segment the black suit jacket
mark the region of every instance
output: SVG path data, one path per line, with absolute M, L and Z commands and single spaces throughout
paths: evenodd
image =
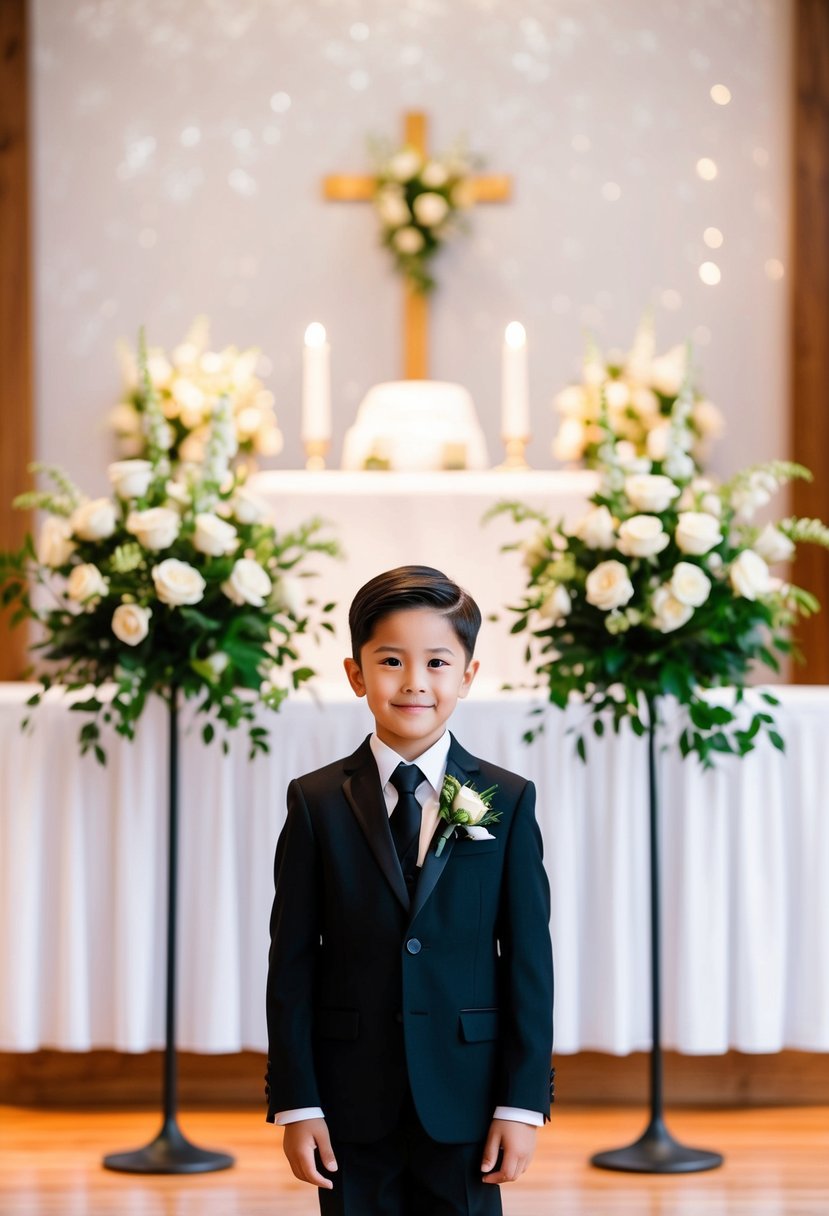
M 535 788 L 522 778 L 468 754 L 453 737 L 446 771 L 481 790 L 497 784 L 492 806 L 502 817 L 489 829 L 496 839 L 475 842 L 461 833 L 447 841 L 440 858 L 429 848 L 411 905 L 395 850 L 376 766 L 367 739 L 353 755 L 290 783 L 287 819 L 277 845 L 267 994 L 268 1050 L 268 1120 L 283 1109 L 322 1106 L 334 1138 L 363 1143 L 382 1137 L 394 1123 L 409 1086 L 421 1124 L 433 1139 L 453 1144 L 483 1139 L 497 1104 L 549 1113 L 552 1040 L 553 975 L 549 929 L 549 890 L 534 810 Z

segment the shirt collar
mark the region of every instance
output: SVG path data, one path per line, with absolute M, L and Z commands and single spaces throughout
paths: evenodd
M 412 761 L 418 766 L 436 794 L 441 790 L 448 759 L 448 755 L 451 744 L 451 734 L 448 730 L 426 751 Z M 381 786 L 385 787 L 399 763 L 410 763 L 379 739 L 375 732 L 371 734 L 369 743 L 379 774 Z

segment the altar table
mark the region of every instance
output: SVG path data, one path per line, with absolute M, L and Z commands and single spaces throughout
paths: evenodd
M 308 659 L 325 679 L 336 680 L 341 676 L 343 655 L 349 653 L 347 609 L 358 588 L 377 574 L 400 565 L 419 564 L 440 568 L 467 589 L 480 605 L 486 622 L 476 652 L 483 674 L 500 683 L 519 680 L 524 642 L 508 632 L 513 619 L 504 610 L 504 605 L 517 602 L 527 582 L 519 552 L 501 553 L 501 546 L 533 533 L 531 524 L 519 530 L 504 516 L 483 525 L 484 514 L 500 500 L 520 500 L 547 513 L 556 522 L 562 517 L 572 523 L 584 513 L 599 481 L 595 472 L 513 471 L 406 473 L 287 470 L 261 473 L 251 478 L 250 488 L 269 502 L 279 531 L 316 515 L 328 519 L 343 548 L 345 562 L 319 561 L 319 589 L 324 599 L 336 601 L 335 636 L 325 635 Z
M 36 712 L 34 733 L 22 735 L 19 726 L 28 686 L 2 685 L 0 703 L 0 1050 L 113 1048 L 140 1052 L 163 1044 L 166 847 L 166 719 L 162 704 L 151 704 L 133 745 L 111 738 L 107 769 L 77 755 L 78 718 L 54 692 Z M 665 1045 L 687 1052 L 829 1050 L 829 746 L 829 688 L 781 688 L 778 720 L 789 747 L 784 757 L 766 744 L 741 763 L 728 758 L 707 775 L 670 747 L 658 757 L 663 806 L 664 1002 Z M 586 768 L 574 758 L 571 728 L 584 710 L 544 708 L 545 734 L 530 747 L 520 743 L 532 700 L 481 683 L 459 707 L 453 727 L 469 750 L 526 773 L 538 786 L 538 811 L 552 893 L 552 928 L 556 966 L 556 1045 L 560 1053 L 593 1048 L 621 1054 L 649 1046 L 648 877 L 645 748 L 631 733 L 590 743 Z M 341 683 L 320 689 L 320 704 L 303 694 L 268 716 L 272 753 L 249 764 L 243 736 L 235 737 L 229 755 L 204 746 L 195 729 L 183 739 L 181 773 L 179 1044 L 199 1052 L 265 1048 L 264 990 L 274 846 L 283 818 L 288 779 L 352 750 L 370 727 L 364 706 Z M 676 721 L 670 721 L 665 740 L 676 737 Z

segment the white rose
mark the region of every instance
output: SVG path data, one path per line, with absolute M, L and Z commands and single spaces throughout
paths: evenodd
M 150 461 L 139 459 L 116 461 L 108 465 L 108 476 L 116 493 L 120 498 L 127 499 L 142 497 L 147 491 L 152 480 L 153 472 L 153 467 Z
M 126 526 L 127 530 L 134 535 L 144 548 L 155 551 L 170 547 L 177 537 L 180 529 L 180 517 L 177 511 L 164 507 L 157 507 L 139 511 L 131 511 L 127 519 Z
M 663 461 L 667 458 L 671 445 L 671 426 L 669 422 L 661 422 L 649 431 L 646 438 L 646 448 L 648 456 L 654 461 Z
M 704 554 L 721 542 L 722 536 L 719 521 L 713 515 L 702 512 L 689 511 L 679 514 L 675 538 L 678 547 L 684 553 L 697 556 Z
M 284 440 L 281 430 L 272 422 L 268 422 L 257 433 L 254 439 L 254 447 L 256 452 L 261 455 L 270 456 L 277 455 L 281 452 L 284 445 Z
M 53 568 L 63 566 L 69 559 L 76 546 L 71 538 L 73 530 L 68 520 L 64 518 L 55 516 L 48 516 L 44 521 L 39 534 L 37 548 L 37 560 L 43 565 Z
M 405 255 L 413 255 L 419 253 L 425 244 L 424 237 L 418 229 L 413 227 L 406 227 L 400 229 L 394 234 L 393 241 L 396 248 Z
M 538 609 L 538 615 L 544 620 L 548 620 L 555 623 L 567 616 L 571 608 L 571 600 L 570 595 L 564 586 L 559 583 L 553 583 L 548 589 L 544 599 Z
M 185 562 L 169 557 L 153 568 L 152 575 L 157 595 L 160 601 L 171 606 L 190 605 L 198 603 L 203 597 L 206 584 L 201 574 L 192 566 Z
M 753 548 L 768 565 L 791 560 L 795 551 L 795 545 L 785 534 L 771 524 L 767 524 L 755 542 Z
M 590 549 L 609 549 L 614 547 L 616 539 L 613 516 L 607 507 L 603 505 L 594 508 L 577 523 L 573 531 L 575 535 Z
M 685 375 L 687 355 L 685 345 L 678 345 L 664 355 L 656 358 L 652 364 L 650 377 L 653 388 L 663 395 L 669 397 L 675 397 L 679 392 Z
M 165 489 L 168 500 L 172 501 L 177 507 L 186 508 L 191 505 L 191 496 L 187 486 L 177 481 L 171 479 L 166 482 Z
M 204 461 L 206 453 L 206 441 L 207 431 L 201 430 L 191 432 L 185 437 L 179 446 L 179 455 L 181 460 L 189 464 L 199 464 Z
M 303 580 L 295 576 L 283 574 L 279 578 L 276 584 L 276 594 L 280 607 L 295 617 L 300 619 L 306 612 L 306 598 L 303 586 Z
M 271 579 L 261 565 L 252 559 L 243 558 L 236 561 L 229 577 L 222 585 L 221 590 L 237 605 L 247 603 L 260 608 L 270 593 L 272 586 Z
M 642 512 L 660 512 L 666 510 L 674 499 L 680 494 L 680 489 L 669 477 L 656 474 L 636 474 L 625 479 L 625 493 L 635 509 Z
M 421 157 L 417 152 L 411 149 L 403 149 L 394 155 L 388 163 L 388 169 L 390 176 L 394 177 L 397 181 L 404 182 L 411 180 L 419 171 L 421 164 Z
M 616 443 L 616 455 L 619 466 L 626 473 L 632 475 L 649 474 L 652 466 L 651 460 L 646 457 L 639 456 L 635 445 L 627 440 L 622 440 Z
M 487 813 L 488 809 L 478 793 L 466 787 L 462 787 L 456 795 L 452 803 L 452 812 L 463 812 L 466 816 L 465 824 L 475 826 Z
M 777 488 L 777 482 L 771 474 L 759 470 L 752 474 L 747 485 L 733 494 L 732 503 L 739 519 L 745 521 L 752 517 L 755 511 L 766 505 Z
M 661 586 L 654 592 L 652 603 L 655 627 L 662 633 L 671 632 L 679 628 L 689 620 L 693 614 L 693 608 L 679 600 L 668 586 Z
M 113 632 L 119 640 L 130 646 L 138 646 L 148 635 L 151 609 L 132 603 L 122 603 L 114 611 L 111 624 Z
M 710 492 L 703 495 L 700 501 L 700 509 L 704 512 L 708 513 L 718 518 L 722 515 L 722 501 L 718 494 L 714 492 Z
M 575 417 L 566 417 L 563 422 L 553 442 L 552 452 L 556 459 L 563 461 L 572 461 L 580 459 L 584 452 L 587 440 L 586 427 Z
M 731 565 L 729 573 L 730 582 L 736 594 L 753 601 L 759 596 L 769 592 L 771 588 L 768 566 L 761 556 L 751 550 L 743 550 Z
M 669 542 L 669 537 L 663 528 L 662 523 L 655 515 L 635 515 L 619 525 L 618 549 L 627 556 L 640 557 L 654 556 L 663 550 Z
M 542 563 L 550 560 L 551 554 L 547 543 L 546 534 L 543 530 L 521 543 L 521 548 L 523 565 L 530 570 Z
M 664 462 L 663 466 L 667 475 L 676 480 L 686 480 L 692 476 L 695 466 L 692 457 L 683 451 L 672 451 Z
M 699 607 L 707 600 L 711 589 L 711 581 L 700 567 L 692 563 L 680 562 L 675 567 L 670 582 L 668 586 L 672 594 L 680 603 L 693 607 Z
M 647 421 L 656 417 L 660 411 L 659 399 L 653 391 L 645 387 L 638 387 L 632 393 L 632 402 L 641 419 Z
M 604 611 L 608 611 L 623 606 L 632 598 L 634 591 L 626 566 L 619 561 L 611 560 L 600 563 L 586 578 L 586 598 L 589 603 Z
M 438 189 L 448 182 L 449 175 L 447 169 L 439 162 L 431 161 L 426 164 L 421 174 L 421 182 L 430 189 Z
M 234 552 L 238 546 L 239 540 L 235 527 L 212 513 L 198 513 L 195 518 L 195 531 L 193 543 L 197 550 L 207 555 L 217 557 Z
M 554 403 L 558 411 L 567 417 L 582 418 L 587 412 L 587 402 L 583 388 L 578 385 L 571 385 L 562 390 L 554 399 Z
M 270 509 L 268 502 L 245 487 L 238 487 L 229 503 L 231 512 L 238 522 L 244 525 L 251 525 L 263 521 L 269 515 Z
M 382 190 L 377 199 L 377 208 L 383 223 L 389 227 L 396 228 L 409 224 L 411 220 L 411 213 L 405 199 L 395 190 Z
M 449 204 L 443 196 L 430 192 L 426 192 L 417 196 L 414 200 L 412 206 L 417 223 L 425 227 L 434 227 L 440 224 L 447 216 L 449 209 Z
M 108 581 L 101 573 L 96 565 L 89 563 L 77 565 L 73 568 L 67 581 L 67 594 L 70 599 L 78 603 L 90 603 L 107 594 L 109 587 Z
M 115 506 L 110 498 L 100 498 L 80 504 L 70 516 L 70 525 L 73 533 L 83 540 L 90 541 L 109 538 L 115 531 L 117 522 Z

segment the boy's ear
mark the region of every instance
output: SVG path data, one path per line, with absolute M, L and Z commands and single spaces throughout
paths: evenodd
M 468 665 L 463 678 L 458 694 L 460 699 L 466 697 L 477 673 L 479 668 L 479 660 L 472 660 Z
M 350 657 L 344 659 L 344 668 L 351 688 L 358 697 L 362 697 L 366 695 L 366 688 L 365 683 L 361 669 L 357 661 Z

